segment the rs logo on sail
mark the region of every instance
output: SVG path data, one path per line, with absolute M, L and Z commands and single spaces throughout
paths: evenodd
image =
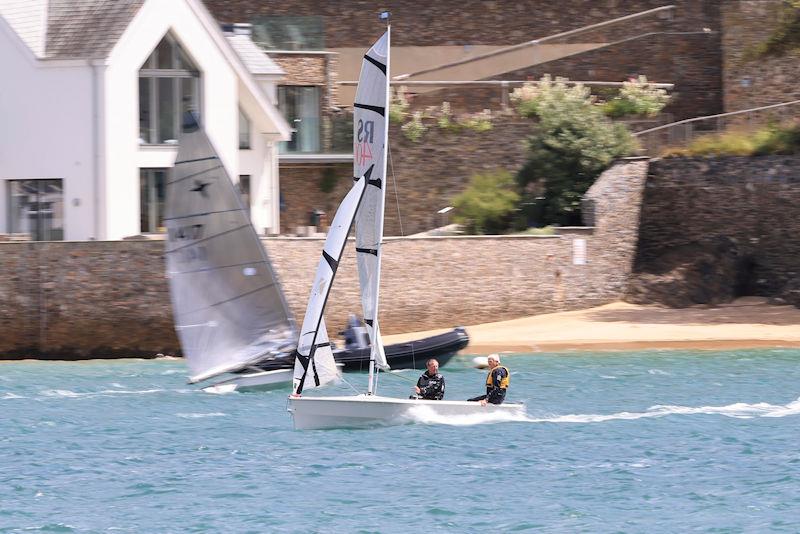
M 354 144 L 354 156 L 356 163 L 362 166 L 373 159 L 372 149 L 371 147 L 374 137 L 374 121 L 366 121 L 360 118 L 357 123 L 356 140 Z

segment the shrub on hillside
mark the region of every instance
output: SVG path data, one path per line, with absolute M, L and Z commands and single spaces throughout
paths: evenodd
M 469 185 L 466 190 L 453 199 L 454 213 L 454 220 L 458 223 L 465 225 L 470 233 L 501 233 L 508 228 L 510 220 L 519 200 L 519 194 L 515 191 L 513 175 L 506 170 L 495 170 L 497 171 L 476 174 L 471 177 Z
M 389 119 L 391 123 L 401 124 L 405 119 L 408 114 L 408 112 L 410 105 L 406 96 L 406 86 L 402 86 L 399 88 L 392 92 L 390 103 L 389 115 Z
M 779 154 L 800 154 L 800 122 L 786 125 L 770 125 L 756 130 L 734 129 L 721 133 L 702 136 L 695 139 L 685 148 L 668 148 L 661 153 L 663 157 L 677 156 L 749 156 Z
M 514 92 L 513 99 L 518 111 L 525 116 L 538 118 L 529 141 L 528 160 L 517 176 L 518 182 L 524 192 L 522 205 L 527 225 L 559 224 L 564 225 L 580 224 L 580 206 L 582 197 L 594 181 L 616 158 L 632 153 L 636 145 L 625 125 L 612 123 L 595 103 L 588 89 L 580 83 L 570 87 L 562 77 L 554 80 L 545 75 L 537 86 L 528 85 Z
M 664 89 L 659 88 L 648 82 L 646 76 L 640 76 L 629 81 L 623 82 L 623 86 L 618 95 L 610 99 L 602 105 L 604 113 L 609 117 L 616 118 L 627 116 L 643 116 L 652 117 L 657 115 L 669 103 L 670 97 Z

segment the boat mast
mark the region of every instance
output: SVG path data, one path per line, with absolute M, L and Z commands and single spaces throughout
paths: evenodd
M 387 173 L 388 134 L 389 122 L 390 96 L 390 61 L 391 51 L 390 21 L 391 13 L 388 11 L 384 11 L 379 14 L 379 19 L 386 22 L 387 51 L 386 58 L 386 81 L 384 135 L 384 142 L 382 160 L 384 183 L 386 183 Z M 377 370 L 376 365 L 376 352 L 380 339 L 380 334 L 379 323 L 377 315 L 377 293 L 376 295 L 376 314 L 374 318 L 376 327 L 374 331 L 375 335 L 371 347 L 367 395 L 372 395 L 376 393 L 377 380 L 376 377 Z M 378 277 L 380 274 L 380 270 L 382 250 L 383 232 L 383 222 L 380 223 L 381 230 L 378 243 Z M 376 287 L 376 291 L 379 291 L 379 287 Z

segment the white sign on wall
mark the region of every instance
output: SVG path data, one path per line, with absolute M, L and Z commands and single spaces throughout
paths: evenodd
M 572 243 L 573 243 L 573 265 L 585 265 L 587 262 L 587 254 L 586 239 L 574 239 Z

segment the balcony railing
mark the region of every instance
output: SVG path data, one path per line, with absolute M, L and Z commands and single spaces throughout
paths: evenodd
M 686 146 L 699 136 L 720 133 L 732 127 L 753 127 L 762 125 L 771 121 L 780 120 L 786 117 L 787 109 L 800 105 L 800 100 L 793 101 L 737 111 L 688 119 L 640 131 L 634 134 L 639 139 L 644 155 L 657 156 L 664 148 Z

